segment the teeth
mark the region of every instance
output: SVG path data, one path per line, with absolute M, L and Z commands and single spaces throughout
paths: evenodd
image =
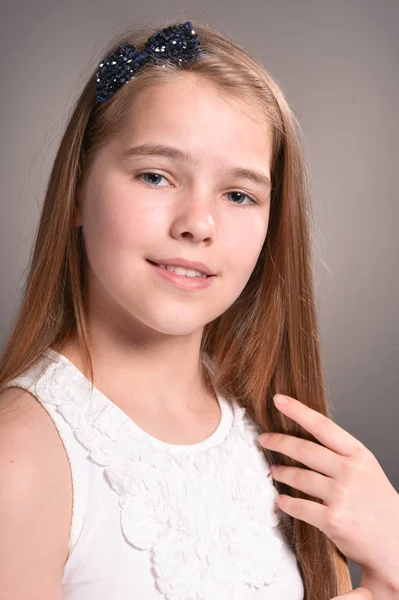
M 200 277 L 205 278 L 208 276 L 200 272 L 192 269 L 186 269 L 181 267 L 166 265 L 157 265 L 160 267 L 176 273 L 180 275 L 183 275 L 187 277 Z

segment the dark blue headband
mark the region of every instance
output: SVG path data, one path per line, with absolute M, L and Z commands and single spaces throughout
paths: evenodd
M 110 99 L 117 90 L 130 81 L 142 65 L 151 62 L 156 62 L 161 58 L 167 59 L 178 65 L 197 59 L 204 55 L 200 47 L 200 42 L 190 22 L 170 26 L 155 33 L 149 37 L 142 52 L 138 51 L 135 46 L 127 43 L 119 47 L 111 54 L 100 62 L 96 75 L 96 102 L 105 102 Z

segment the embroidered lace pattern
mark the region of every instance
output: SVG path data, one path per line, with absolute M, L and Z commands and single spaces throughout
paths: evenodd
M 89 452 L 90 458 L 104 469 L 108 483 L 117 494 L 121 512 L 121 528 L 126 539 L 134 548 L 151 551 L 157 585 L 167 600 L 198 600 L 216 597 L 220 600 L 242 600 L 245 585 L 258 588 L 273 582 L 282 556 L 281 547 L 283 542 L 274 535 L 271 529 L 279 524 L 274 500 L 277 493 L 271 481 L 267 463 L 256 442 L 259 431 L 242 407 L 234 403 L 232 425 L 222 441 L 210 447 L 199 445 L 195 452 L 174 451 L 156 446 L 151 436 L 134 426 L 129 416 L 97 389 L 80 373 L 50 352 L 54 360 L 34 385 L 33 390 L 42 402 L 53 405 L 71 427 L 77 439 Z

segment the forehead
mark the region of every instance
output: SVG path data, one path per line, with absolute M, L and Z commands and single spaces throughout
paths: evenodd
M 263 165 L 270 163 L 272 143 L 272 134 L 270 122 L 252 102 L 246 102 L 219 90 L 210 82 L 190 72 L 169 81 L 154 85 L 140 92 L 133 101 L 130 107 L 120 140 L 123 146 L 148 142 L 178 146 L 200 159 L 237 161 Z

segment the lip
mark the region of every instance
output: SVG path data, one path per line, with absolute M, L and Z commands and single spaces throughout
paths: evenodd
M 188 291 L 193 291 L 205 289 L 211 286 L 215 279 L 215 276 L 203 277 L 188 277 L 163 268 L 151 261 L 148 261 L 155 273 L 167 282 L 181 289 Z
M 197 270 L 203 274 L 210 276 L 214 276 L 215 274 L 207 265 L 201 262 L 195 261 L 191 261 L 181 258 L 176 257 L 172 258 L 165 258 L 153 260 L 148 258 L 149 261 L 158 265 L 179 266 L 185 268 Z

